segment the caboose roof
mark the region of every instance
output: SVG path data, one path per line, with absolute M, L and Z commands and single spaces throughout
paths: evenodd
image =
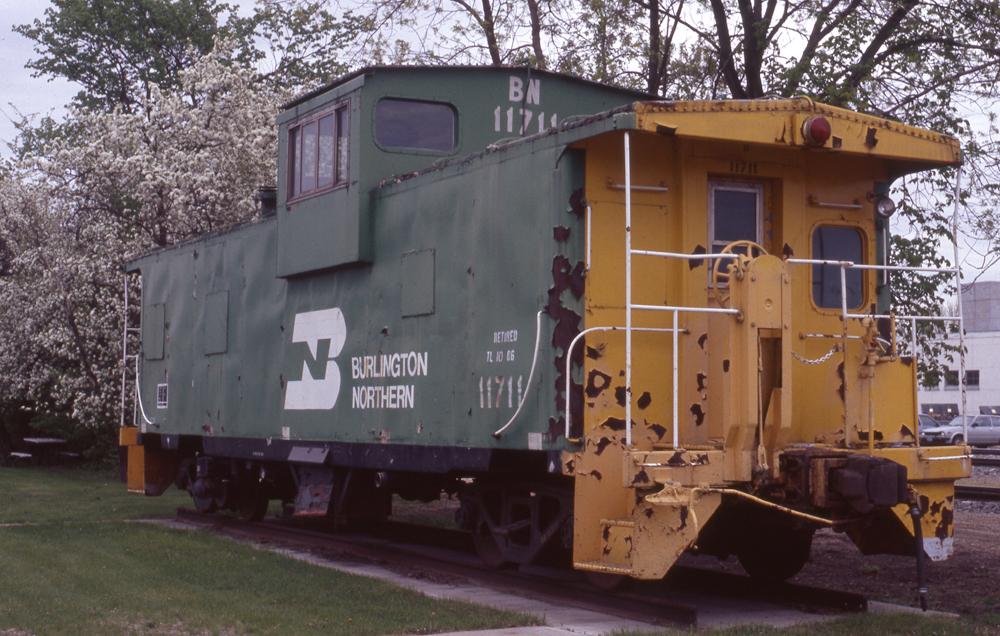
M 892 163 L 896 176 L 931 167 L 962 164 L 961 148 L 957 140 L 953 137 L 840 108 L 817 103 L 807 97 L 790 99 L 745 101 L 689 101 L 636 103 L 633 108 L 635 129 L 671 136 L 769 146 L 781 146 L 825 152 L 873 156 Z M 816 116 L 824 118 L 830 123 L 830 139 L 820 145 L 810 144 L 804 137 L 803 124 Z
M 629 130 L 679 138 L 788 148 L 801 151 L 875 157 L 886 162 L 892 179 L 921 170 L 960 165 L 963 161 L 960 144 L 954 137 L 841 108 L 820 104 L 805 97 L 785 100 L 713 101 L 650 101 L 634 102 L 588 116 L 571 118 L 554 127 L 531 136 L 502 140 L 472 155 L 442 160 L 423 170 L 395 176 L 383 182 L 400 181 L 467 161 L 470 156 L 480 156 L 536 143 L 543 138 L 551 138 L 550 144 L 568 145 L 608 132 Z M 802 124 L 813 117 L 824 117 L 831 123 L 831 138 L 821 146 L 811 145 L 803 137 Z
M 334 88 L 348 84 L 359 78 L 366 77 L 384 76 L 390 80 L 402 77 L 421 77 L 431 80 L 445 81 L 473 73 L 481 77 L 499 76 L 508 77 L 512 72 L 536 78 L 557 78 L 558 81 L 576 85 L 584 89 L 607 91 L 613 90 L 622 94 L 631 94 L 636 101 L 655 97 L 642 91 L 616 87 L 568 74 L 548 71 L 526 66 L 503 65 L 499 66 L 456 65 L 442 66 L 409 65 L 388 65 L 384 66 L 368 66 L 346 74 L 322 86 L 297 96 L 280 107 L 286 111 Z

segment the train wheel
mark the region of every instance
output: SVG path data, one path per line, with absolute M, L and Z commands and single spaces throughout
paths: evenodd
M 214 496 L 199 497 L 192 494 L 193 503 L 197 511 L 204 514 L 208 514 L 216 512 L 218 509 Z
M 632 582 L 631 578 L 625 575 L 592 571 L 585 571 L 584 574 L 588 582 L 594 587 L 603 591 L 612 591 L 620 589 Z
M 234 484 L 227 480 L 223 480 L 217 487 L 215 499 L 216 508 L 223 510 L 233 510 L 236 506 L 236 494 Z
M 473 543 L 477 554 L 487 566 L 498 569 L 504 567 L 507 563 L 504 558 L 501 550 L 488 524 L 484 520 L 479 520 L 472 532 Z
M 776 527 L 762 527 L 748 535 L 736 554 L 742 567 L 752 578 L 771 583 L 782 582 L 797 574 L 808 561 L 814 528 L 798 529 Z
M 242 485 L 238 494 L 237 511 L 239 516 L 242 520 L 250 522 L 257 522 L 263 520 L 267 512 L 269 504 L 269 500 L 265 495 L 264 487 L 258 482 L 253 482 Z

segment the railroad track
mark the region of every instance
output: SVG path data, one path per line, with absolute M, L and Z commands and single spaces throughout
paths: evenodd
M 1000 501 L 1000 488 L 988 486 L 978 485 L 961 484 L 955 483 L 955 494 L 958 499 L 986 501 Z
M 972 466 L 982 466 L 995 467 L 1000 466 L 1000 449 L 994 448 L 973 448 L 972 451 L 973 456 L 972 461 Z
M 955 488 L 956 499 L 984 501 L 1000 501 L 1000 488 L 982 485 L 972 485 L 956 483 Z M 1000 466 L 1000 448 L 972 448 L 972 466 L 995 467 Z
M 638 582 L 627 591 L 605 592 L 592 587 L 580 574 L 563 568 L 490 569 L 476 557 L 469 533 L 404 524 L 381 524 L 364 529 L 365 534 L 342 533 L 331 534 L 329 523 L 307 528 L 275 517 L 259 524 L 246 523 L 236 518 L 218 514 L 206 515 L 178 507 L 178 520 L 210 527 L 223 532 L 256 540 L 264 539 L 331 551 L 474 581 L 489 587 L 512 590 L 557 604 L 571 606 L 653 624 L 670 623 L 683 626 L 696 626 L 698 609 L 695 605 L 670 600 L 670 589 L 700 592 L 709 596 L 766 602 L 822 611 L 861 612 L 867 610 L 867 598 L 859 594 L 792 584 L 762 585 L 744 576 L 676 565 L 664 581 Z

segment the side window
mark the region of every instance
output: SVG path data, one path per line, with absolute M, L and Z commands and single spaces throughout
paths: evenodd
M 708 222 L 708 235 L 709 247 L 712 253 L 720 253 L 726 246 L 735 241 L 746 240 L 762 245 L 763 211 L 763 185 L 753 183 L 714 181 L 709 181 L 708 202 L 709 207 Z
M 945 387 L 951 388 L 958 387 L 958 371 L 945 368 L 944 377 Z
M 966 387 L 969 389 L 980 389 L 980 370 L 970 370 L 966 369 Z
M 454 108 L 449 104 L 441 102 L 430 102 L 385 98 L 376 103 L 375 122 L 376 142 L 382 147 L 448 152 L 456 147 L 456 116 Z
M 955 389 L 959 388 L 959 371 L 945 367 L 944 379 L 945 387 L 951 389 Z M 967 389 L 976 390 L 980 389 L 980 370 L 966 370 L 965 383 Z
M 346 183 L 348 176 L 348 105 L 343 103 L 328 111 L 289 128 L 288 145 L 288 200 L 325 191 Z
M 826 227 L 817 227 L 813 232 L 812 247 L 812 259 L 843 262 L 848 261 L 861 265 L 864 261 L 864 244 L 862 235 L 857 229 L 846 227 Z M 841 267 L 837 265 L 813 265 L 812 291 L 815 304 L 822 308 L 841 308 Z M 848 309 L 859 309 L 864 302 L 863 271 L 859 269 L 846 269 L 846 305 Z

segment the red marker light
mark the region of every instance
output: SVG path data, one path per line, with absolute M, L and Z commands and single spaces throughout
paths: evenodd
M 802 128 L 803 136 L 808 144 L 818 146 L 822 146 L 830 138 L 832 129 L 828 120 L 823 117 L 819 116 L 807 119 L 803 124 Z

